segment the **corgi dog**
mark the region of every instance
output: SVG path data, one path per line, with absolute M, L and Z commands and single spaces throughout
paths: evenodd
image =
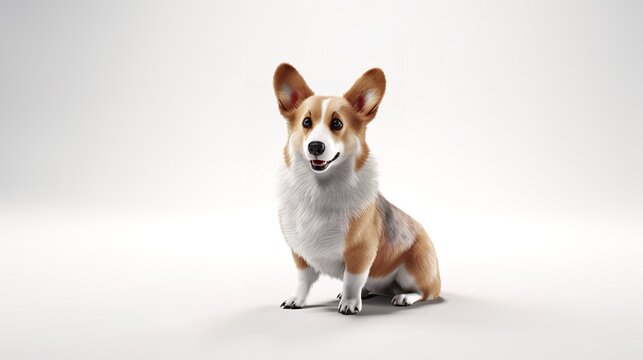
M 285 310 L 304 307 L 311 287 L 322 273 L 344 281 L 337 312 L 345 315 L 359 313 L 362 308 L 362 298 L 370 293 L 392 295 L 392 305 L 409 306 L 418 301 L 437 298 L 440 293 L 441 283 L 435 249 L 427 233 L 419 223 L 389 202 L 379 193 L 376 164 L 370 153 L 365 136 L 367 125 L 374 119 L 385 91 L 386 81 L 382 69 L 374 68 L 363 74 L 343 96 L 316 96 L 295 68 L 289 64 L 284 63 L 278 66 L 274 74 L 273 84 L 280 113 L 287 120 L 288 140 L 283 150 L 284 166 L 279 181 L 279 220 L 284 237 L 291 250 L 298 273 L 296 293 L 280 304 Z

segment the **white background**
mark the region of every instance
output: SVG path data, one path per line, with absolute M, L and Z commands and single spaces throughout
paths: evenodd
M 1 1 L 0 10 L 0 359 L 169 359 L 405 357 L 439 358 L 642 358 L 643 215 L 643 6 L 637 1 L 340 2 L 152 1 Z M 366 300 L 362 314 L 346 318 L 334 312 L 341 283 L 325 278 L 313 287 L 309 309 L 284 311 L 278 306 L 295 288 L 295 270 L 277 224 L 275 187 L 286 133 L 272 91 L 272 71 L 283 60 L 296 66 L 317 94 L 340 95 L 369 67 L 380 66 L 388 76 L 387 92 L 367 139 L 380 165 L 382 193 L 425 225 L 437 248 L 443 280 L 443 302 L 400 309 L 392 307 L 384 297 Z

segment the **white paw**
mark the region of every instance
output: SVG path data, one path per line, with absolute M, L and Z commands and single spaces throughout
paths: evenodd
M 300 299 L 295 296 L 291 296 L 280 305 L 284 309 L 296 309 L 303 308 L 305 304 L 305 299 Z
M 399 294 L 394 296 L 391 301 L 391 304 L 397 306 L 409 306 L 413 304 L 421 299 L 420 295 L 416 293 L 408 293 L 406 294 Z
M 338 306 L 338 312 L 344 315 L 348 315 L 355 314 L 361 311 L 362 307 L 362 302 L 361 298 L 349 299 L 342 298 Z

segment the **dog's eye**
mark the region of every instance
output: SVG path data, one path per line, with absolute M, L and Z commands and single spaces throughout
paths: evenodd
M 302 126 L 305 128 L 311 128 L 312 126 L 312 121 L 310 117 L 306 117 L 302 122 Z
M 336 130 L 340 130 L 343 126 L 343 124 L 341 120 L 337 119 L 333 119 L 330 125 L 331 129 Z

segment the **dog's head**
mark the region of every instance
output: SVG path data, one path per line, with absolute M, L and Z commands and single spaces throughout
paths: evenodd
M 288 142 L 284 150 L 284 157 L 287 166 L 308 166 L 314 172 L 320 174 L 329 171 L 332 167 L 347 161 L 352 161 L 356 172 L 362 167 L 368 157 L 368 148 L 365 141 L 366 125 L 374 118 L 385 91 L 386 80 L 382 70 L 375 68 L 364 73 L 342 97 L 332 96 L 316 96 L 294 67 L 285 63 L 278 66 L 275 72 L 273 85 L 280 111 L 288 123 Z M 299 161 L 304 164 L 295 164 Z

